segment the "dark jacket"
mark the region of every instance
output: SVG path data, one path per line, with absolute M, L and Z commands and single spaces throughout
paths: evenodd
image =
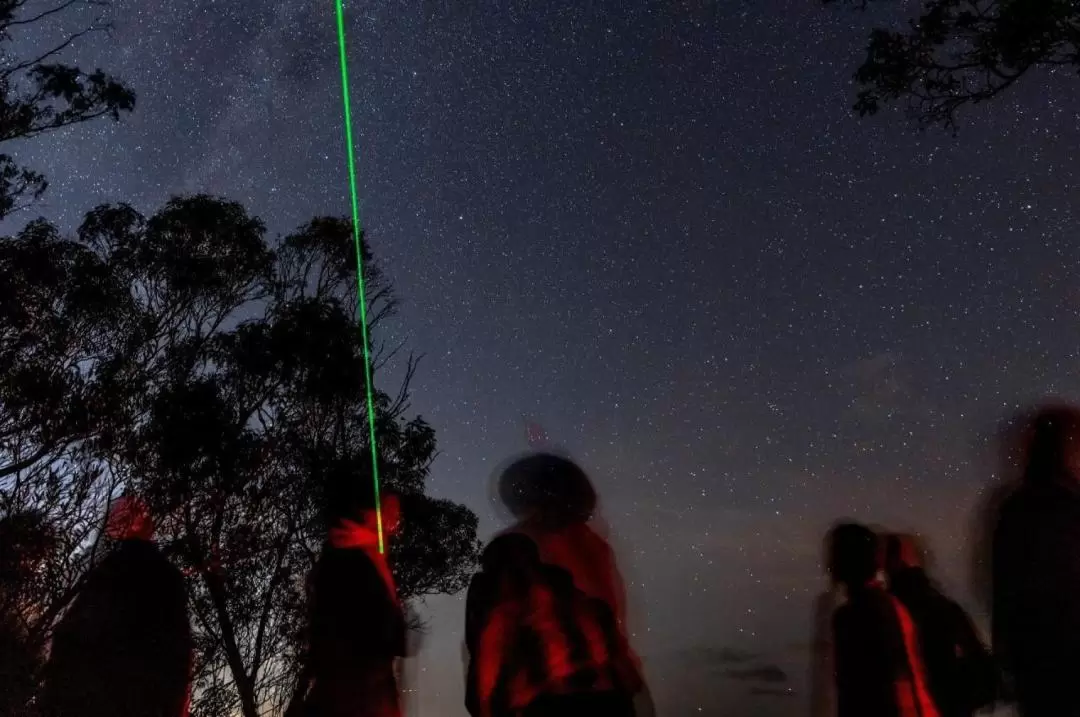
M 833 619 L 838 717 L 936 717 L 937 713 L 926 691 L 913 626 L 903 607 L 881 587 L 872 586 L 850 592 L 848 602 L 837 609 Z
M 375 565 L 363 549 L 327 547 L 316 564 L 310 579 L 311 596 L 308 641 L 308 669 L 312 679 L 311 691 L 307 699 L 308 713 L 320 717 L 386 717 L 399 714 L 397 685 L 394 673 L 394 659 L 405 654 L 406 626 L 402 609 Z
M 1080 670 L 1080 493 L 1068 482 L 1063 480 L 1024 485 L 1005 502 L 1000 511 L 993 540 L 993 640 L 995 653 L 1000 654 L 1014 678 L 1017 697 L 1026 715 L 1065 717 L 1080 715 L 1080 701 L 1075 700 L 1074 685 Z
M 962 607 L 941 593 L 931 582 L 922 569 L 911 567 L 893 575 L 890 581 L 891 591 L 907 609 L 916 627 L 928 680 L 928 686 L 942 717 L 969 717 L 977 710 L 993 702 L 997 695 L 998 680 L 993 660 L 977 634 L 967 614 Z
M 29 703 L 33 695 L 40 663 L 40 656 L 31 648 L 17 615 L 0 613 L 0 717 L 26 717 L 29 713 Z
M 43 681 L 41 700 L 43 714 L 51 717 L 183 717 L 187 707 L 193 645 L 187 609 L 187 595 L 182 574 L 164 557 L 153 543 L 135 540 L 121 542 L 87 577 L 84 586 L 56 626 Z

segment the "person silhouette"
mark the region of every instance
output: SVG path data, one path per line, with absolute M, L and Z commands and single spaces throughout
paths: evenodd
M 612 548 L 605 538 L 593 527 L 598 513 L 598 496 L 592 483 L 583 469 L 570 458 L 548 451 L 539 451 L 523 455 L 508 463 L 497 477 L 497 493 L 500 500 L 516 521 L 506 532 L 525 534 L 537 544 L 542 564 L 561 568 L 570 574 L 574 586 L 588 597 L 599 600 L 608 606 L 627 652 L 619 662 L 636 675 L 629 683 L 635 686 L 638 710 L 649 715 L 655 711 L 639 658 L 626 638 L 626 591 Z
M 193 644 L 187 609 L 187 595 L 182 572 L 170 563 L 153 541 L 154 523 L 146 504 L 130 494 L 115 501 L 109 511 L 105 534 L 115 544 L 102 561 L 90 570 L 78 594 L 56 624 L 42 682 L 40 701 L 43 715 L 51 717 L 186 717 L 189 702 Z
M 846 603 L 837 608 L 833 618 L 837 711 L 839 717 L 938 717 L 937 708 L 928 692 L 915 629 L 905 608 L 887 592 L 879 577 L 883 564 L 878 536 L 867 527 L 854 523 L 842 523 L 833 528 L 829 537 L 829 572 L 835 582 L 843 587 L 847 596 Z
M 907 609 L 915 626 L 926 671 L 928 688 L 942 717 L 968 717 L 997 699 L 999 682 L 993 660 L 977 633 L 968 615 L 959 604 L 945 596 L 929 577 L 925 569 L 925 552 L 913 535 L 891 534 L 886 537 L 886 569 L 890 591 Z
M 42 658 L 41 651 L 36 648 L 30 634 L 39 607 L 34 599 L 32 587 L 34 577 L 55 544 L 55 536 L 45 516 L 37 511 L 22 511 L 9 514 L 0 520 L 0 717 L 23 717 L 29 713 Z
M 1024 717 L 1065 717 L 1080 715 L 1080 703 L 1072 692 L 1072 682 L 1080 669 L 1080 471 L 1080 410 L 1070 405 L 1048 405 L 1037 410 L 1029 426 L 1023 475 L 1019 486 L 1001 503 L 992 537 L 992 641 L 994 650 L 1013 680 L 1017 702 Z
M 309 577 L 308 645 L 304 673 L 303 711 L 310 717 L 400 717 L 401 707 L 396 662 L 406 654 L 407 623 L 387 557 L 378 551 L 377 514 L 373 493 L 367 490 L 369 483 L 356 478 L 355 488 L 344 491 L 331 507 L 328 538 Z M 394 536 L 400 527 L 400 499 L 391 492 L 383 495 L 381 509 L 385 539 Z

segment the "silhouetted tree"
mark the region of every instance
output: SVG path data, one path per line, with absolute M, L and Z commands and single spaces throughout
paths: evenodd
M 95 549 L 95 533 L 101 524 L 103 508 L 117 486 L 100 457 L 108 452 L 123 395 L 120 371 L 124 332 L 111 318 L 123 315 L 124 296 L 109 269 L 91 250 L 63 238 L 45 222 L 32 222 L 15 238 L 0 239 L 0 382 L 0 516 L 39 510 L 55 528 L 55 542 L 25 599 L 35 607 L 26 627 L 28 638 L 38 650 L 46 643 L 49 627 L 73 595 Z
M 1080 70 L 1080 4 L 1074 0 L 927 0 L 920 15 L 901 30 L 878 28 L 871 32 L 866 58 L 854 75 L 860 87 L 854 108 L 860 115 L 875 114 L 884 104 L 905 101 L 910 114 L 923 126 L 938 124 L 955 129 L 957 111 L 966 105 L 973 105 L 998 97 L 1032 69 L 1064 67 Z M 865 8 L 872 0 L 824 0 L 825 4 L 844 2 Z
M 348 220 L 318 218 L 280 241 L 268 242 L 263 224 L 234 203 L 198 196 L 174 200 L 148 219 L 126 205 L 101 206 L 88 214 L 74 239 L 64 239 L 43 222 L 14 239 L 0 241 L 0 258 L 10 253 L 51 281 L 18 283 L 7 290 L 8 271 L 0 272 L 0 290 L 9 294 L 0 326 L 24 342 L 28 357 L 56 348 L 31 331 L 31 325 L 80 326 L 60 331 L 77 357 L 67 371 L 24 357 L 25 372 L 50 388 L 41 399 L 20 393 L 13 381 L 0 385 L 0 411 L 7 416 L 8 393 L 25 435 L 47 466 L 61 446 L 99 471 L 99 483 L 118 484 L 144 495 L 157 512 L 163 545 L 188 572 L 198 652 L 194 710 L 204 717 L 241 713 L 247 717 L 285 708 L 292 695 L 302 643 L 304 580 L 322 541 L 326 488 L 342 476 L 362 476 L 370 463 L 361 336 L 358 326 L 354 244 Z M 404 600 L 464 588 L 477 551 L 475 516 L 464 507 L 425 496 L 425 484 L 436 447 L 433 429 L 419 417 L 409 417 L 408 383 L 416 364 L 409 358 L 404 383 L 396 395 L 376 394 L 376 429 L 383 481 L 402 495 L 405 526 L 390 556 Z M 364 243 L 371 329 L 393 313 L 396 299 Z M 83 408 L 76 440 L 54 440 L 54 412 L 72 398 Z M 71 287 L 60 278 L 96 276 L 86 318 L 72 319 Z M 396 351 L 379 346 L 376 363 L 381 367 Z
M 39 31 L 48 30 L 51 23 L 81 9 L 98 13 L 108 5 L 100 0 L 56 0 L 47 4 L 27 0 L 0 0 L 0 143 L 11 140 L 30 138 L 68 126 L 107 116 L 118 120 L 121 112 L 129 112 L 134 108 L 135 96 L 131 89 L 98 68 L 88 73 L 75 66 L 58 62 L 60 55 L 75 42 L 86 35 L 107 30 L 108 26 L 96 13 L 78 32 L 62 34 L 59 38 L 34 43 L 36 48 L 25 57 L 14 57 L 10 47 L 14 35 L 33 28 Z M 0 153 L 0 220 L 22 206 L 21 202 L 40 198 L 48 184 L 43 175 L 20 165 L 8 154 Z
M 89 441 L 110 431 L 109 406 L 121 394 L 112 389 L 119 376 L 115 369 L 119 331 L 111 323 L 125 295 L 116 292 L 109 270 L 91 250 L 63 240 L 49 224 L 38 221 L 27 226 L 16 241 L 3 241 L 0 251 L 0 408 L 0 513 L 11 513 L 30 507 L 41 509 L 60 526 L 58 548 L 47 563 L 39 624 L 30 626 L 33 639 L 45 640 L 47 627 L 69 598 L 93 551 L 92 537 L 115 485 L 106 479 Z M 135 93 L 99 68 L 89 73 L 59 61 L 65 51 L 84 36 L 109 30 L 100 15 L 109 4 L 100 0 L 58 0 L 54 2 L 0 0 L 0 142 L 34 138 L 48 132 L 106 116 L 116 119 L 134 108 Z M 11 156 L 0 152 L 0 220 L 46 191 L 46 180 L 41 174 L 17 164 Z M 75 33 L 64 29 L 83 12 L 90 13 Z M 11 48 L 16 44 L 36 48 L 21 55 Z

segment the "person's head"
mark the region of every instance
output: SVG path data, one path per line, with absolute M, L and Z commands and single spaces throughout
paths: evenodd
M 330 476 L 325 497 L 326 523 L 328 528 L 332 528 L 341 522 L 346 520 L 366 526 L 375 531 L 378 517 L 381 513 L 384 536 L 392 536 L 400 530 L 402 519 L 401 499 L 396 492 L 383 488 L 376 501 L 374 482 L 371 477 L 370 467 L 366 465 L 360 471 L 342 469 Z
M 913 568 L 924 568 L 924 551 L 917 537 L 909 534 L 893 533 L 886 536 L 885 541 L 885 569 L 888 575 L 895 575 L 906 569 Z
M 399 496 L 395 493 L 391 492 L 385 492 L 381 497 L 381 509 L 383 529 L 385 536 L 391 536 L 396 535 L 400 529 L 402 524 L 402 519 L 401 504 Z M 370 521 L 370 513 L 368 519 Z
M 373 531 L 378 529 L 380 517 L 382 522 L 382 530 L 384 537 L 388 538 L 397 534 L 402 524 L 400 499 L 396 493 L 388 492 L 382 492 L 377 506 L 374 499 L 355 502 L 345 510 L 335 511 L 333 525 L 346 520 L 358 524 Z
M 1059 404 L 1047 406 L 1037 411 L 1031 422 L 1024 475 L 1025 482 L 1042 483 L 1060 481 L 1075 481 L 1080 475 L 1080 410 L 1070 405 Z
M 537 519 L 546 524 L 561 525 L 587 522 L 592 518 L 597 502 L 597 495 L 587 475 L 577 464 L 568 458 L 548 453 L 535 453 L 516 460 L 500 474 L 498 489 L 500 498 L 517 519 Z
M 106 536 L 113 540 L 120 541 L 136 540 L 145 541 L 152 541 L 155 530 L 154 522 L 149 508 L 144 501 L 133 495 L 125 495 L 114 501 L 109 508 L 105 529 Z
M 35 510 L 27 510 L 8 514 L 0 520 L 0 585 L 20 585 L 34 573 L 55 547 L 56 543 L 56 536 L 45 514 Z
M 844 522 L 834 527 L 829 535 L 828 570 L 834 582 L 849 587 L 860 587 L 873 580 L 881 568 L 881 554 L 878 537 L 873 531 L 863 525 L 851 522 Z

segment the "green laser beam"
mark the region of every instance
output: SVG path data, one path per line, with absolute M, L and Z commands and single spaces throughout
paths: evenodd
M 371 451 L 379 552 L 384 553 L 384 543 L 375 424 L 374 396 L 367 319 L 367 313 L 363 266 L 363 256 L 361 238 L 361 222 L 359 209 L 348 77 L 343 0 L 335 0 L 337 33 L 342 81 L 342 93 L 347 150 L 353 231 L 357 265 L 358 301 L 362 334 L 370 447 Z

